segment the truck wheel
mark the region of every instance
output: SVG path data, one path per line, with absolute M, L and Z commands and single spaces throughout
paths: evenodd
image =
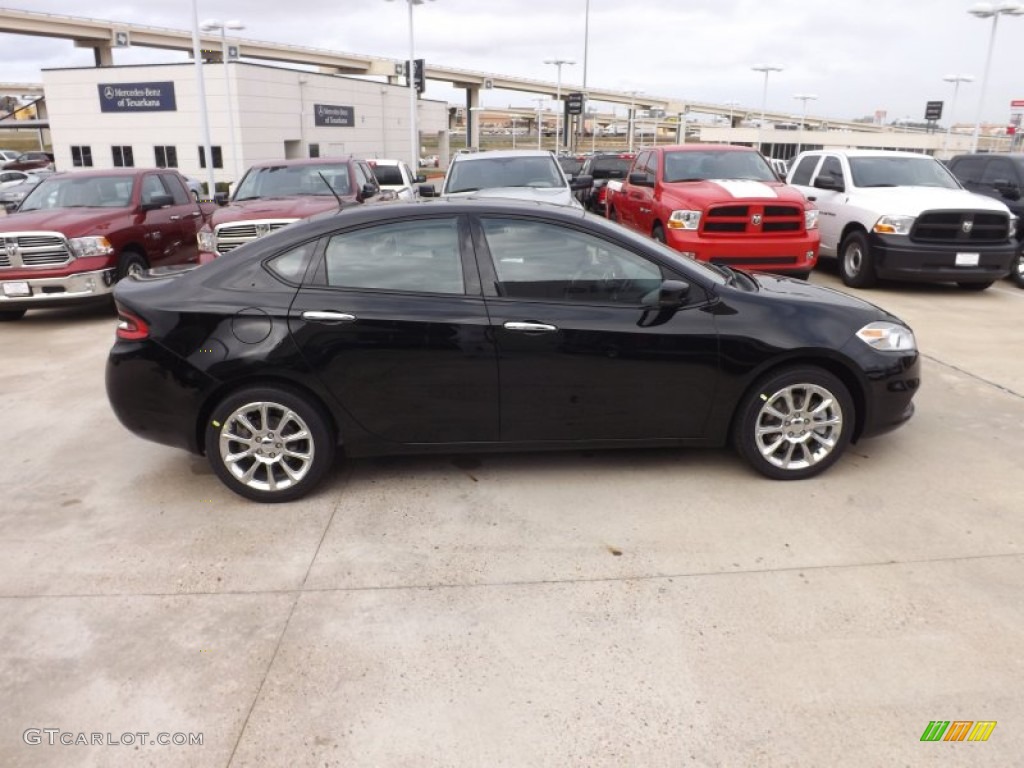
M 1010 278 L 1019 288 L 1024 288 L 1024 246 L 1016 255 L 1011 264 Z
M 619 222 L 619 218 L 617 212 L 614 208 L 608 208 L 608 217 L 610 221 L 615 222 Z
M 750 390 L 741 402 L 734 417 L 733 445 L 753 468 L 769 478 L 781 480 L 796 480 L 811 477 L 825 470 L 839 458 L 849 443 L 855 421 L 855 411 L 852 398 L 843 383 L 831 373 L 817 367 L 800 366 L 769 373 Z
M 840 277 L 845 285 L 856 288 L 868 288 L 876 284 L 877 278 L 868 240 L 866 234 L 860 231 L 853 231 L 843 241 L 840 248 L 839 269 Z
M 963 290 L 972 291 L 984 291 L 993 285 L 995 281 L 989 281 L 985 282 L 958 282 L 958 287 Z
M 212 469 L 229 489 L 246 498 L 262 502 L 283 502 L 298 499 L 320 482 L 333 463 L 335 444 L 328 420 L 318 406 L 290 390 L 269 386 L 243 389 L 227 396 L 214 407 L 205 427 L 205 452 Z
M 140 274 L 148 268 L 146 261 L 142 256 L 133 251 L 129 251 L 122 254 L 118 264 L 117 275 L 118 281 L 126 277 Z
M 656 240 L 661 243 L 666 243 L 666 239 L 663 227 L 660 223 L 656 223 L 653 227 L 652 232 L 652 237 Z
M 16 310 L 6 310 L 0 311 L 0 322 L 7 321 L 14 321 L 22 318 L 25 314 L 27 310 L 25 309 L 20 309 Z

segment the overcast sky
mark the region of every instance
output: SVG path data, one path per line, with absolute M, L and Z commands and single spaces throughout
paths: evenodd
M 890 121 L 899 118 L 922 119 L 926 100 L 944 100 L 948 119 L 954 87 L 942 79 L 946 74 L 974 74 L 975 82 L 961 85 L 954 120 L 973 123 L 977 109 L 992 22 L 968 15 L 969 0 L 590 0 L 587 83 L 593 87 L 633 90 L 676 99 L 723 103 L 734 100 L 756 113 L 761 107 L 763 76 L 749 68 L 765 61 L 785 68 L 769 77 L 767 109 L 801 111 L 794 94 L 817 94 L 818 100 L 808 103 L 808 114 L 855 119 L 885 109 Z M 576 65 L 563 67 L 563 88 L 582 84 L 587 0 L 432 0 L 415 7 L 416 55 L 442 65 L 555 82 L 555 67 L 542 62 L 552 58 L 576 59 Z M 406 0 L 198 0 L 200 18 L 238 19 L 247 26 L 241 37 L 402 59 L 409 49 Z M 178 29 L 191 29 L 190 0 L 85 3 L 80 0 L 21 0 L 4 6 L 28 11 L 99 18 Z M 70 41 L 38 37 L 0 35 L 0 81 L 39 82 L 41 68 L 92 65 L 91 49 L 75 49 Z M 1024 17 L 1003 16 L 1000 20 L 982 120 L 1002 123 L 1009 119 L 1009 100 L 1024 97 L 1018 42 L 1024 35 Z M 184 54 L 139 48 L 115 52 L 115 63 L 184 61 Z M 484 106 L 534 109 L 533 95 L 496 90 L 483 93 Z M 462 103 L 461 92 L 433 83 L 425 96 Z

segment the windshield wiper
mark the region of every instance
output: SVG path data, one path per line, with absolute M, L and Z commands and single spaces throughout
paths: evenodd
M 449 190 L 449 193 L 453 194 L 457 193 L 478 191 L 481 189 L 478 187 L 471 187 L 469 188 L 464 188 Z
M 894 187 L 903 186 L 892 183 L 878 183 L 874 184 L 862 185 L 866 188 Z

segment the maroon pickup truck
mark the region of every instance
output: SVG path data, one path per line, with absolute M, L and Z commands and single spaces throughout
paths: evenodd
M 175 170 L 134 168 L 57 173 L 45 179 L 27 195 L 15 213 L 0 218 L 0 320 L 20 319 L 28 309 L 59 306 L 107 297 L 118 279 L 151 267 L 198 262 L 197 233 L 216 207 L 211 203 L 197 203 L 190 194 L 182 176 Z

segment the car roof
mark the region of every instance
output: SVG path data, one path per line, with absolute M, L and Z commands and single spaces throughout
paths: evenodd
M 49 174 L 46 178 L 62 178 L 72 176 L 79 178 L 102 177 L 118 176 L 133 177 L 146 172 L 155 172 L 180 174 L 177 168 L 117 168 L 61 171 Z
M 269 160 L 258 162 L 251 164 L 250 168 L 259 168 L 289 166 L 318 165 L 328 163 L 347 163 L 356 160 L 352 155 L 341 157 L 325 157 L 309 158 Z
M 396 166 L 403 162 L 405 162 L 398 159 L 384 158 L 371 158 L 366 161 L 372 166 L 374 165 L 391 166 Z
M 850 157 L 910 157 L 934 159 L 932 156 L 920 153 L 905 151 L 873 149 L 823 149 L 810 151 L 806 153 L 815 155 L 828 154 L 835 154 L 844 155 Z
M 452 162 L 465 162 L 474 160 L 491 159 L 499 159 L 521 157 L 547 157 L 554 158 L 554 154 L 549 150 L 520 150 L 490 150 L 483 152 L 457 154 L 452 158 Z

